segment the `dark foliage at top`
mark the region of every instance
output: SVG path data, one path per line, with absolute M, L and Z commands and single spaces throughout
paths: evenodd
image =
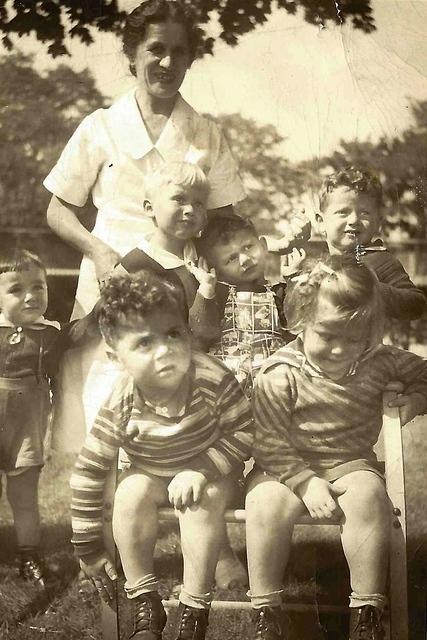
M 3 34 L 2 42 L 8 50 L 13 48 L 12 36 L 34 33 L 39 41 L 47 44 L 48 53 L 54 57 L 68 54 L 65 37 L 75 37 L 87 45 L 93 42 L 92 28 L 106 32 L 120 33 L 126 14 L 118 9 L 117 0 L 13 0 L 9 2 L 0 0 L 0 30 Z M 292 15 L 300 8 L 307 23 L 325 25 L 331 21 L 337 24 L 351 23 L 355 29 L 370 32 L 375 29 L 375 25 L 370 0 L 181 0 L 190 6 L 200 25 L 206 25 L 212 16 L 217 16 L 222 29 L 219 38 L 228 45 L 236 45 L 241 36 L 251 31 L 258 25 L 265 23 L 273 10 L 279 8 Z M 212 53 L 214 42 L 213 38 L 205 37 L 199 54 Z

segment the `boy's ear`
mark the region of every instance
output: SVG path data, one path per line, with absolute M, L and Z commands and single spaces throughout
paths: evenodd
M 151 217 L 153 217 L 153 209 L 151 201 L 148 199 L 144 199 L 143 204 L 144 213 L 148 216 Z
M 106 349 L 106 353 L 108 360 L 115 363 L 120 369 L 121 367 L 121 363 L 116 353 L 111 347 L 107 346 Z
M 259 240 L 264 249 L 268 251 L 268 247 L 266 238 L 264 237 L 266 236 L 261 236 L 260 235 Z
M 318 226 L 321 232 L 324 233 L 324 221 L 323 214 L 319 211 L 315 213 L 315 219 Z

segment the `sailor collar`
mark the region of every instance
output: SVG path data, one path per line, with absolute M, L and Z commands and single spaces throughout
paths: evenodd
M 184 248 L 184 256 L 181 258 L 160 247 L 157 246 L 150 242 L 151 234 L 141 239 L 137 248 L 144 252 L 148 256 L 158 263 L 165 269 L 176 269 L 185 266 L 188 262 L 193 261 L 197 258 L 197 256 L 193 242 L 189 241 Z

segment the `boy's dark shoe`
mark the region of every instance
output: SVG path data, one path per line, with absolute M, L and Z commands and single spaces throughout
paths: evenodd
M 162 632 L 166 623 L 166 613 L 162 604 L 160 596 L 157 592 L 148 592 L 140 595 L 132 599 L 134 610 L 134 625 L 133 632 L 128 640 L 162 640 Z
M 254 633 L 252 640 L 286 640 L 285 631 L 288 625 L 286 623 L 286 615 L 281 607 L 270 607 L 266 606 L 252 611 L 252 620 L 255 626 Z
M 30 582 L 40 589 L 45 589 L 46 571 L 44 564 L 37 550 L 33 548 L 23 548 L 19 550 L 19 574 L 25 581 Z
M 178 611 L 178 635 L 176 636 L 176 640 L 205 640 L 206 631 L 208 625 L 209 609 L 198 609 L 180 603 Z
M 366 605 L 359 608 L 352 608 L 350 618 L 350 640 L 384 640 L 384 630 L 381 621 L 382 614 L 381 610 L 376 607 L 370 605 Z

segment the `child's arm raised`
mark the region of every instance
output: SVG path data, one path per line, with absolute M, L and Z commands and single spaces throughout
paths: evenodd
M 193 303 L 189 310 L 189 326 L 200 348 L 207 351 L 220 337 L 221 320 L 216 298 L 216 289 L 217 281 L 215 269 L 210 269 L 205 258 L 199 257 L 196 262 L 190 260 L 185 263 L 188 270 L 194 277 L 198 284 Z

